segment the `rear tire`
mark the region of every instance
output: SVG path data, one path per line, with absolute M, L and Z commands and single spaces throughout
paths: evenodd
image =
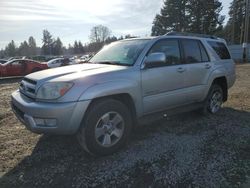
M 88 152 L 93 155 L 108 155 L 113 153 L 117 151 L 125 145 L 130 133 L 132 126 L 132 119 L 128 107 L 119 101 L 111 99 L 103 99 L 95 102 L 91 105 L 85 116 L 79 131 L 78 130 L 77 137 L 79 142 L 82 147 Z
M 202 110 L 202 113 L 205 114 L 214 114 L 218 112 L 220 110 L 223 103 L 223 91 L 221 86 L 217 84 L 213 84 L 210 89 L 208 94 L 205 100 L 204 106 Z

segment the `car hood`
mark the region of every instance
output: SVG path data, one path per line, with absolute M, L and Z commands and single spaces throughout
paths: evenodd
M 117 71 L 129 68 L 125 66 L 110 65 L 98 64 L 94 64 L 86 63 L 88 64 L 74 65 L 56 68 L 49 69 L 30 74 L 25 77 L 27 78 L 38 82 L 53 81 L 72 81 L 91 76 L 95 75 L 100 74 Z

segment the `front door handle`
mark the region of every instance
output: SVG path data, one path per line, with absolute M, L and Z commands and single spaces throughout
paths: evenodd
M 185 71 L 186 70 L 182 67 L 178 67 L 180 68 L 177 68 L 177 72 L 181 73 Z
M 205 68 L 208 69 L 212 68 L 211 67 L 211 65 L 209 64 L 205 64 Z

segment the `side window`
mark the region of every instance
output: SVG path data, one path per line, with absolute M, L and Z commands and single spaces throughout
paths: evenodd
M 182 42 L 183 47 L 185 56 L 185 62 L 188 63 L 197 63 L 202 62 L 202 59 L 200 47 L 200 42 L 197 40 L 187 39 L 183 39 Z
M 166 65 L 171 65 L 180 64 L 181 60 L 180 62 L 181 57 L 180 54 L 179 43 L 177 39 L 168 39 L 166 40 L 162 40 L 156 43 L 151 49 L 148 54 L 161 52 L 166 54 Z
M 56 60 L 52 62 L 52 64 L 56 64 L 59 63 L 59 60 Z
M 21 65 L 21 61 L 15 61 L 11 64 L 14 65 Z
M 202 62 L 208 62 L 210 59 L 209 58 L 206 50 L 201 42 L 199 42 L 200 50 L 201 52 Z
M 212 41 L 208 41 L 208 43 L 214 50 L 221 59 L 231 59 L 230 54 L 224 43 L 220 42 Z

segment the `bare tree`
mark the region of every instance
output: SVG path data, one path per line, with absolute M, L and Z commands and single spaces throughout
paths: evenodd
M 91 30 L 90 38 L 91 42 L 96 43 L 104 43 L 107 38 L 110 37 L 111 33 L 111 30 L 107 27 L 102 25 L 98 25 L 94 27 Z

